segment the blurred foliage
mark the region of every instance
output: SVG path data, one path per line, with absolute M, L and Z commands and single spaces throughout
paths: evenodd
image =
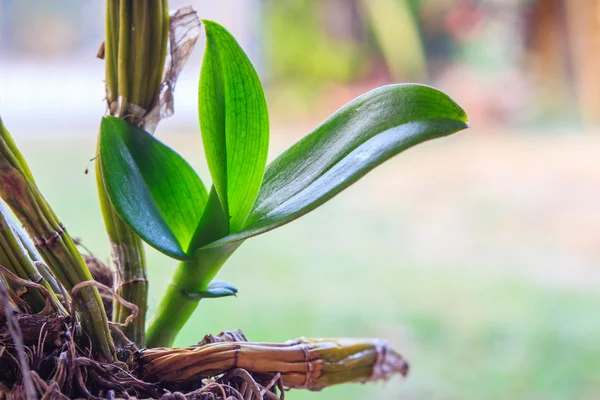
M 266 0 L 265 14 L 267 28 L 265 37 L 270 56 L 271 78 L 276 82 L 287 80 L 301 80 L 303 84 L 340 83 L 350 83 L 380 71 L 373 71 L 377 63 L 383 62 L 397 81 L 404 80 L 423 81 L 427 75 L 427 68 L 418 19 L 420 1 L 392 0 L 371 1 L 365 0 L 292 0 L 286 1 Z
M 404 0 L 381 0 L 377 1 L 361 0 L 368 26 L 385 60 L 386 65 L 397 81 L 407 77 L 407 80 L 423 82 L 427 80 L 428 71 L 426 57 L 421 38 L 421 34 L 416 13 L 417 2 L 408 2 Z
M 372 2 L 361 0 L 292 0 L 286 1 L 264 0 L 265 32 L 264 36 L 271 87 L 269 91 L 275 107 L 285 107 L 285 110 L 275 110 L 287 114 L 311 114 L 323 104 L 333 98 L 335 103 L 343 103 L 364 90 L 353 93 L 353 85 L 369 82 L 368 87 L 394 82 L 427 82 L 428 71 L 418 16 L 421 1 L 387 0 Z
M 295 110 L 297 104 L 311 100 L 313 107 L 322 104 L 320 96 L 331 96 L 331 87 L 337 85 L 351 86 L 413 81 L 429 83 L 460 95 L 459 99 L 469 110 L 473 119 L 495 124 L 522 121 L 543 124 L 580 120 L 589 125 L 597 124 L 599 120 L 600 94 L 598 77 L 600 32 L 597 17 L 600 13 L 600 1 L 486 0 L 264 0 L 266 27 L 265 38 L 268 51 L 271 81 L 276 90 L 284 86 L 286 107 Z M 289 105 L 294 93 L 302 100 Z M 498 95 L 506 91 L 513 93 L 510 98 Z
M 334 3 L 329 0 L 290 0 L 286 1 L 266 0 L 266 14 L 267 28 L 265 37 L 269 51 L 272 80 L 301 80 L 303 84 L 313 84 L 325 81 L 347 83 L 358 77 L 365 67 L 366 62 L 362 54 L 361 44 L 354 35 L 335 35 L 335 24 L 327 19 L 325 3 Z M 357 21 L 355 0 L 348 0 L 353 6 L 341 8 L 335 18 L 345 20 L 338 22 L 340 26 L 356 25 Z M 359 27 L 354 26 L 349 29 L 354 30 Z

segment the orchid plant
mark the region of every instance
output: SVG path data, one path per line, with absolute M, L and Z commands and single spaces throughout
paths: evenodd
M 99 141 L 101 177 L 110 203 L 122 221 L 141 239 L 164 254 L 181 261 L 147 331 L 147 347 L 169 346 L 202 299 L 236 295 L 235 285 L 214 279 L 221 267 L 245 240 L 280 227 L 308 213 L 332 198 L 377 166 L 400 152 L 425 141 L 449 135 L 468 127 L 466 114 L 449 96 L 431 87 L 417 84 L 396 84 L 378 88 L 358 97 L 334 113 L 319 126 L 268 164 L 269 124 L 267 104 L 261 82 L 250 60 L 233 36 L 218 23 L 205 20 L 206 46 L 198 92 L 198 113 L 204 150 L 213 185 L 207 186 L 183 158 L 153 135 L 129 121 L 113 116 L 103 117 Z

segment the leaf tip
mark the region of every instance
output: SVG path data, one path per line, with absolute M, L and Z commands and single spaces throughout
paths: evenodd
M 201 19 L 200 21 L 203 26 L 204 26 L 207 33 L 207 35 L 214 29 L 224 29 L 220 24 L 214 21 L 206 19 Z

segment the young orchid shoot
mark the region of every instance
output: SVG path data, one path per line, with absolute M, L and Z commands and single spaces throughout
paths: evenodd
M 304 215 L 326 202 L 380 164 L 397 154 L 420 143 L 452 134 L 468 127 L 466 114 L 451 98 L 434 88 L 415 84 L 398 84 L 377 88 L 355 99 L 333 114 L 318 127 L 280 155 L 265 168 L 269 141 L 269 127 L 267 107 L 261 83 L 249 59 L 231 34 L 216 22 L 202 21 L 206 32 L 206 46 L 199 87 L 199 117 L 206 158 L 213 182 L 210 190 L 183 158 L 152 135 L 124 120 L 109 116 L 103 119 L 100 138 L 101 167 L 107 193 L 114 208 L 122 220 L 148 244 L 167 255 L 181 261 L 147 332 L 147 347 L 170 346 L 201 299 L 235 295 L 235 286 L 213 280 L 219 270 L 233 252 L 247 239 L 279 227 Z

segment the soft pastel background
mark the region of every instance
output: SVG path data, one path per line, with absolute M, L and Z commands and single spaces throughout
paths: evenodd
M 600 79 L 600 1 L 553 0 L 172 0 L 172 7 L 192 3 L 202 18 L 216 19 L 234 32 L 255 63 L 265 83 L 273 122 L 271 158 L 279 153 L 340 106 L 358 94 L 385 83 L 413 81 L 429 83 L 449 92 L 470 114 L 472 130 L 413 149 L 382 166 L 323 207 L 296 222 L 245 243 L 219 275 L 240 288 L 239 298 L 205 301 L 177 340 L 177 345 L 193 344 L 206 333 L 241 327 L 252 341 L 281 341 L 301 336 L 376 336 L 388 339 L 412 362 L 410 378 L 377 385 L 350 385 L 315 393 L 292 392 L 289 399 L 600 399 L 600 154 Z M 103 112 L 103 63 L 94 56 L 103 36 L 103 2 L 96 0 L 0 0 L 0 113 L 28 159 L 41 188 L 72 234 L 103 259 L 108 259 L 108 246 L 100 217 L 93 176 L 83 174 L 93 156 L 96 131 Z M 195 113 L 197 80 L 203 45 L 201 39 L 176 91 L 176 116 L 160 125 L 157 135 L 184 154 L 207 180 Z M 169 281 L 174 262 L 149 249 L 152 309 Z

